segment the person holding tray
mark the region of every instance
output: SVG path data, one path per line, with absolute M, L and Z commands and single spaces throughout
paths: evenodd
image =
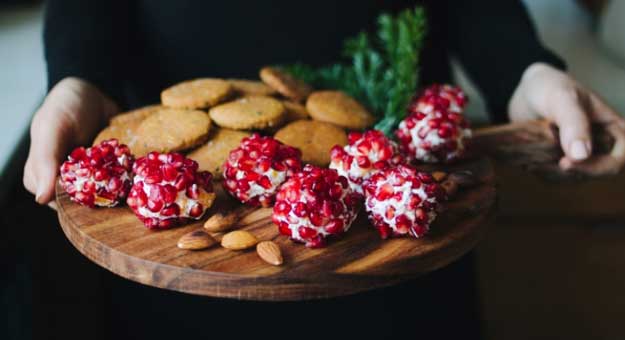
M 596 94 L 569 75 L 562 60 L 542 46 L 525 9 L 520 1 L 400 1 L 385 5 L 377 1 L 317 1 L 305 4 L 294 1 L 251 2 L 245 1 L 193 2 L 164 2 L 49 0 L 46 11 L 44 38 L 50 91 L 31 123 L 31 144 L 24 175 L 24 185 L 41 205 L 52 201 L 59 165 L 72 146 L 90 144 L 97 131 L 120 110 L 158 102 L 161 89 L 183 80 L 206 76 L 228 78 L 255 78 L 258 69 L 264 65 L 301 61 L 314 65 L 325 65 L 340 58 L 340 45 L 345 38 L 371 26 L 378 14 L 423 4 L 428 18 L 428 31 L 421 57 L 421 84 L 451 81 L 450 58 L 457 57 L 484 94 L 494 122 L 527 120 L 542 117 L 557 123 L 564 155 L 560 161 L 560 167 L 595 174 L 617 173 L 625 163 L 625 150 L 599 157 L 593 156 L 590 125 L 596 123 L 611 127 L 625 136 L 625 120 Z M 179 335 L 186 331 L 202 336 L 259 334 L 294 337 L 360 336 L 383 338 L 434 334 L 441 338 L 456 335 L 479 339 L 479 316 L 476 301 L 475 275 L 471 256 L 466 256 L 455 264 L 409 283 L 343 298 L 297 303 L 264 303 L 233 301 L 190 296 L 145 287 L 117 279 L 110 279 L 110 319 L 104 320 L 116 336 L 163 338 Z

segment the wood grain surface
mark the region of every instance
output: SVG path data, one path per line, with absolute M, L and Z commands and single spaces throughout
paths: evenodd
M 260 240 L 272 240 L 281 246 L 284 258 L 283 266 L 272 266 L 261 260 L 254 250 L 232 251 L 217 246 L 201 251 L 183 250 L 175 247 L 179 238 L 190 231 L 200 228 L 204 220 L 184 226 L 162 231 L 151 231 L 145 228 L 127 206 L 92 209 L 73 203 L 58 185 L 57 188 L 58 217 L 64 232 L 73 245 L 84 255 L 101 266 L 125 278 L 152 286 L 199 295 L 241 299 L 279 301 L 312 299 L 345 295 L 395 284 L 438 269 L 456 260 L 475 246 L 488 226 L 487 220 L 493 216 L 496 196 L 492 164 L 485 158 L 474 158 L 445 169 L 446 171 L 471 170 L 478 179 L 478 185 L 460 192 L 449 202 L 432 227 L 432 232 L 423 239 L 405 238 L 382 240 L 368 222 L 363 209 L 347 234 L 338 239 L 331 240 L 325 249 L 309 249 L 280 235 L 271 221 L 271 209 L 257 209 L 246 215 L 236 227 L 251 232 Z M 218 211 L 227 211 L 240 206 L 225 194 L 218 183 L 218 201 L 205 218 Z M 222 234 L 214 234 L 219 241 Z
M 478 155 L 490 155 L 502 163 L 516 166 L 535 173 L 542 177 L 552 180 L 572 180 L 587 179 L 591 176 L 574 171 L 564 171 L 559 167 L 558 163 L 563 154 L 559 141 L 559 132 L 556 125 L 546 120 L 530 120 L 532 121 L 519 122 L 485 127 L 474 130 L 474 135 L 471 141 L 472 147 L 472 152 Z M 593 145 L 593 156 L 610 154 L 613 148 L 617 147 L 617 139 L 621 137 L 610 132 L 611 127 L 598 124 L 593 124 L 591 129 Z M 620 140 L 618 143 L 623 144 L 625 140 Z

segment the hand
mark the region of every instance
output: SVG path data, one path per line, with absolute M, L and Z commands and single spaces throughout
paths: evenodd
M 59 167 L 70 148 L 76 145 L 88 145 L 98 130 L 108 119 L 118 111 L 117 106 L 106 96 L 95 87 L 87 82 L 77 78 L 65 78 L 52 89 L 33 118 L 30 129 L 31 142 L 28 157 L 25 165 L 23 182 L 27 190 L 34 194 L 38 203 L 43 204 L 49 203 L 53 199 L 56 179 Z
M 536 63 L 531 65 L 526 69 L 518 86 L 509 104 L 509 116 L 511 121 L 521 121 L 539 118 L 545 118 L 555 123 L 559 129 L 560 141 L 564 154 L 559 163 L 560 167 L 564 170 L 573 170 L 592 175 L 614 174 L 619 172 L 625 164 L 625 119 L 618 114 L 595 93 L 585 88 L 569 75 L 546 64 Z M 616 140 L 616 144 L 610 154 L 596 156 L 592 156 L 591 123 L 597 123 L 603 126 Z

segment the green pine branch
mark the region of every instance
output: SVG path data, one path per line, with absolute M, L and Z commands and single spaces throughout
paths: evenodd
M 375 128 L 389 135 L 406 114 L 406 109 L 417 88 L 419 69 L 419 59 L 426 28 L 426 17 L 422 8 L 418 7 L 411 10 L 404 10 L 397 15 L 383 14 L 378 17 L 376 36 L 361 32 L 357 36 L 346 39 L 343 49 L 343 55 L 350 63 L 338 63 L 320 68 L 315 68 L 299 63 L 283 67 L 295 76 L 318 88 L 341 89 L 363 103 L 379 118 Z

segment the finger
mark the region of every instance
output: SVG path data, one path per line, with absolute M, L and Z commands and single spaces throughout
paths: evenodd
M 46 145 L 38 147 L 33 151 L 33 169 L 34 177 L 36 181 L 35 186 L 35 198 L 38 203 L 45 204 L 53 199 L 56 179 L 62 156 L 61 148 L 59 145 L 59 137 L 51 137 L 57 135 L 55 133 L 42 132 L 42 141 L 47 141 Z
M 34 195 L 36 192 L 36 180 L 35 182 L 34 174 L 32 168 L 32 161 L 30 156 L 29 156 L 26 162 L 24 167 L 23 180 L 23 184 L 24 186 L 27 190 L 28 191 Z
M 587 159 L 591 155 L 592 147 L 589 118 L 583 108 L 578 94 L 573 95 L 569 94 L 564 96 L 559 100 L 557 105 L 553 109 L 553 117 L 554 121 L 559 127 L 560 142 L 564 152 L 567 157 L 575 161 L 579 161 Z
M 54 198 L 54 194 L 57 172 L 59 166 L 59 162 L 55 159 L 52 158 L 42 159 L 42 162 L 48 163 L 36 170 L 37 183 L 36 194 L 35 200 L 41 204 L 45 204 L 49 202 Z
M 53 210 L 58 211 L 58 206 L 56 202 L 57 201 L 51 201 L 48 203 L 48 207 L 49 207 Z
M 587 160 L 580 162 L 576 162 L 564 156 L 560 161 L 560 167 L 567 172 L 572 170 L 594 176 L 615 174 L 621 171 L 625 165 L 625 130 L 619 125 L 613 124 L 605 127 L 608 131 L 615 139 L 615 143 L 609 154 L 594 156 Z
M 34 186 L 35 200 L 41 204 L 45 204 L 53 199 L 56 179 L 57 174 L 67 141 L 68 135 L 67 130 L 50 114 L 46 115 L 45 113 L 39 113 L 34 122 L 31 131 L 31 148 L 29 156 L 32 175 L 31 176 L 34 180 Z M 41 111 L 46 109 L 45 104 Z

